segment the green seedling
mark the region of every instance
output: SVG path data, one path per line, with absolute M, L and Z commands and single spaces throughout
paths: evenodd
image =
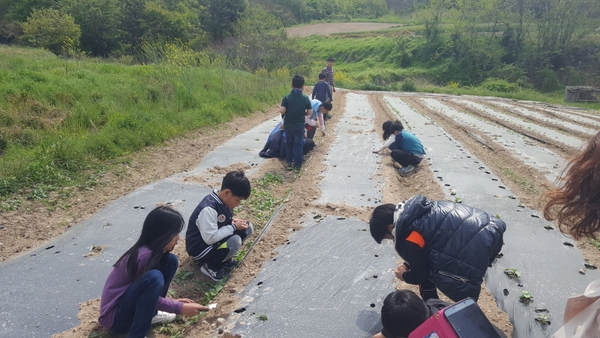
M 551 323 L 551 321 L 548 315 L 544 313 L 538 313 L 536 316 L 535 321 L 545 325 L 550 325 Z
M 549 224 L 548 224 L 543 227 L 547 230 L 552 230 L 555 228 Z
M 521 277 L 521 275 L 520 271 L 514 268 L 506 268 L 504 271 L 505 274 L 510 278 L 517 278 Z
M 522 291 L 521 296 L 520 294 L 519 301 L 522 303 L 527 304 L 533 301 L 533 297 L 531 293 L 527 291 Z
M 266 314 L 262 314 L 256 317 L 261 321 L 267 321 L 268 319 L 267 315 Z
M 183 270 L 179 270 L 176 274 L 174 278 L 175 283 L 180 284 L 189 279 L 193 276 L 193 272 L 191 271 Z
M 516 196 L 510 195 L 507 197 L 510 199 L 516 199 Z
M 321 214 L 316 214 L 318 215 L 313 216 L 313 219 L 319 219 L 323 217 Z
M 497 213 L 494 217 L 498 219 L 501 219 L 501 216 L 498 214 Z
M 454 200 L 455 203 L 462 203 L 462 199 L 458 197 L 455 197 Z

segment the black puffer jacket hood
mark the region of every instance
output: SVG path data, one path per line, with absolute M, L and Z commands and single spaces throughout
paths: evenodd
M 402 245 L 407 242 L 403 240 L 413 231 L 417 231 L 423 237 L 425 244 L 423 249 L 429 265 L 431 279 L 442 292 L 455 301 L 463 299 L 461 295 L 469 289 L 469 284 L 479 286 L 482 282 L 486 271 L 502 248 L 503 242 L 503 234 L 506 229 L 506 224 L 501 220 L 491 216 L 485 211 L 461 204 L 447 201 L 432 201 L 421 195 L 417 195 L 410 198 L 404 206 L 404 210 L 399 216 L 395 224 L 396 250 L 402 256 Z

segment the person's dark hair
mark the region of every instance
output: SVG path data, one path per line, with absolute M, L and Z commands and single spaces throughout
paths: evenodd
M 331 57 L 327 59 L 327 62 L 335 62 L 334 58 L 331 58 Z
M 305 78 L 299 75 L 295 75 L 292 80 L 292 87 L 298 89 L 302 88 L 304 86 L 305 82 Z
M 547 203 L 544 209 L 544 217 L 549 220 L 556 220 L 561 231 L 569 234 L 577 239 L 587 236 L 595 238 L 600 230 L 600 131 L 586 144 L 584 149 L 574 158 L 570 162 L 559 180 L 560 185 L 556 188 L 546 192 L 544 196 Z
M 389 134 L 392 135 L 395 131 L 399 131 L 401 132 L 404 128 L 401 122 L 399 121 L 394 121 L 389 127 Z
M 428 313 L 426 305 L 420 297 L 412 291 L 408 290 L 398 290 L 387 295 L 384 300 L 381 312 L 381 319 L 383 327 L 382 334 L 387 338 L 405 338 L 428 318 Z
M 223 179 L 221 187 L 221 190 L 229 189 L 233 195 L 241 198 L 246 199 L 250 196 L 251 192 L 251 185 L 248 179 L 242 170 L 236 170 L 227 173 Z
M 370 228 L 370 232 L 373 238 L 376 242 L 380 244 L 381 242 L 389 232 L 388 226 L 393 223 L 393 219 L 394 213 L 396 206 L 393 204 L 384 204 L 378 206 L 374 209 L 369 221 Z
M 321 80 L 326 79 L 326 75 L 324 73 L 320 73 L 318 76 L 319 80 Z
M 393 123 L 393 121 L 389 120 L 387 121 L 385 121 L 382 125 L 383 135 L 383 139 L 386 140 L 389 138 L 392 133 L 390 132 L 390 128 Z
M 323 102 L 322 105 L 326 110 L 331 111 L 332 109 L 332 103 L 328 102 Z
M 128 276 L 134 277 L 134 279 L 138 279 L 146 272 L 157 267 L 164 253 L 165 246 L 178 234 L 181 232 L 185 224 L 184 220 L 180 213 L 174 209 L 166 206 L 159 206 L 152 210 L 147 216 L 144 222 L 139 239 L 133 246 L 118 259 L 114 266 L 118 266 L 123 260 L 127 260 L 126 272 Z M 143 245 L 149 247 L 152 253 L 148 262 L 143 268 L 138 267 L 137 263 L 139 250 Z

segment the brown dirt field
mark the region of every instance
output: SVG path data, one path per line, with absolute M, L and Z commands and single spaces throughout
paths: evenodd
M 303 26 L 288 28 L 287 33 L 289 37 L 307 37 L 313 35 L 329 35 L 337 33 L 343 33 L 358 32 L 380 30 L 389 28 L 402 26 L 402 24 L 373 23 L 369 22 L 348 22 L 344 23 L 325 23 Z

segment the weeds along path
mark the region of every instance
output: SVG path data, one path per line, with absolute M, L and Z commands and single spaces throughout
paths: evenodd
M 561 320 L 566 299 L 600 276 L 597 271 L 589 270 L 585 276 L 579 273 L 585 262 L 580 250 L 573 247 L 573 242 L 556 231 L 556 226 L 542 219 L 536 210 L 525 206 L 519 199 L 534 198 L 537 193 L 523 189 L 517 183 L 521 180 L 506 174 L 508 169 L 536 186 L 535 178 L 529 180 L 536 171 L 526 166 L 521 160 L 503 149 L 503 145 L 494 141 L 486 135 L 480 135 L 487 145 L 473 139 L 469 134 L 476 131 L 475 127 L 466 126 L 446 115 L 430 107 L 434 102 L 425 103 L 423 99 L 390 97 L 388 102 L 402 120 L 407 122 L 422 138 L 423 143 L 430 147 L 431 167 L 445 190 L 447 198 L 483 209 L 507 222 L 507 231 L 504 236 L 503 257 L 499 258 L 486 276 L 486 285 L 492 292 L 501 309 L 507 312 L 514 326 L 514 337 L 545 337 L 556 331 L 561 325 Z M 545 307 L 553 321 L 549 326 L 535 323 L 536 308 Z M 529 305 L 520 304 L 519 297 L 524 290 L 534 294 L 535 303 Z M 522 276 L 516 280 L 509 279 L 504 273 L 506 268 L 518 269 Z

